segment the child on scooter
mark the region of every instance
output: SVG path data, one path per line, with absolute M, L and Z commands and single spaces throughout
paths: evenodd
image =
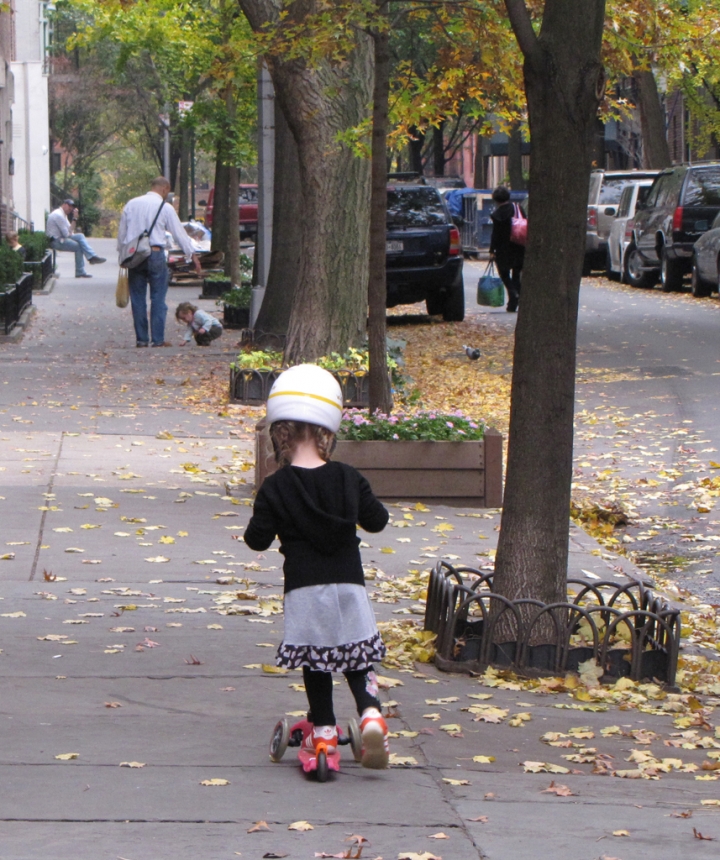
M 243 538 L 252 550 L 264 551 L 278 535 L 284 560 L 284 637 L 276 656 L 277 665 L 291 669 L 302 667 L 313 731 L 303 743 L 312 752 L 322 742 L 331 754 L 337 751 L 337 732 L 332 693 L 332 672 L 344 672 L 361 717 L 362 765 L 371 769 L 388 767 L 388 728 L 382 716 L 373 662 L 383 659 L 385 651 L 365 588 L 356 523 L 369 532 L 380 532 L 388 522 L 388 512 L 373 494 L 368 481 L 351 466 L 329 460 L 342 417 L 342 392 L 333 375 L 314 365 L 300 365 L 284 371 L 272 386 L 267 405 L 267 420 L 279 470 L 266 478 L 256 497 L 253 514 Z

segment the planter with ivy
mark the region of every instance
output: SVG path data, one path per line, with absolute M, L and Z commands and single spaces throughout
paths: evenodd
M 333 458 L 354 466 L 369 480 L 375 494 L 384 499 L 427 501 L 475 507 L 499 507 L 502 503 L 502 437 L 500 433 L 458 413 L 444 414 L 428 411 L 405 415 L 370 416 L 360 411 L 349 411 L 344 417 Z M 266 423 L 263 418 L 256 426 L 256 464 L 255 487 L 259 488 L 266 476 L 277 469 Z
M 247 329 L 250 325 L 250 308 L 252 289 L 250 283 L 244 283 L 241 287 L 224 292 L 217 300 L 217 305 L 223 307 L 223 324 L 226 329 Z
M 264 350 L 241 353 L 231 365 L 230 376 L 230 401 L 250 405 L 263 405 L 266 401 L 273 383 L 283 368 L 283 353 Z M 315 363 L 331 372 L 339 382 L 343 393 L 343 401 L 346 408 L 367 406 L 369 394 L 368 358 L 367 351 L 351 349 L 343 355 L 336 353 L 321 357 Z M 398 378 L 398 362 L 389 355 L 388 362 L 394 385 Z
M 203 285 L 201 298 L 217 298 L 232 289 L 232 282 L 227 276 L 222 273 L 210 274 L 203 279 Z
M 44 232 L 23 230 L 18 232 L 18 239 L 25 252 L 24 257 L 23 270 L 33 274 L 33 290 L 42 290 L 54 272 L 53 261 L 53 253 L 48 246 L 48 237 Z

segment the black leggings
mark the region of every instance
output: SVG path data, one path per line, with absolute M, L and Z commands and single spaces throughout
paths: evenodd
M 309 707 L 308 720 L 316 726 L 335 726 L 336 722 L 333 707 L 333 681 L 331 672 L 313 671 L 304 665 L 303 676 Z M 357 671 L 348 671 L 344 674 L 355 700 L 359 716 L 366 709 L 372 707 L 381 710 L 381 705 L 377 695 L 377 680 L 373 668 Z
M 518 307 L 521 285 L 521 277 L 522 267 L 507 268 L 497 265 L 498 273 L 506 288 L 508 293 L 508 310 L 514 311 Z

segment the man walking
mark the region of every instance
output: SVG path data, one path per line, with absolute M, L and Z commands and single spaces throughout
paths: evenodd
M 170 182 L 161 176 L 153 180 L 150 191 L 144 195 L 131 199 L 124 207 L 119 225 L 117 245 L 119 255 L 126 244 L 134 241 L 144 232 L 152 229 L 149 235 L 151 250 L 150 257 L 139 266 L 128 270 L 130 298 L 136 337 L 137 347 L 157 347 L 171 346 L 170 342 L 165 342 L 165 325 L 167 310 L 165 300 L 168 288 L 169 274 L 165 254 L 166 232 L 170 233 L 183 250 L 187 258 L 191 258 L 199 277 L 202 273 L 199 258 L 173 207 L 165 202 L 170 190 Z M 150 294 L 150 325 L 148 328 L 147 297 L 148 285 Z
M 51 239 L 50 246 L 57 251 L 73 252 L 75 256 L 75 278 L 88 278 L 93 277 L 85 271 L 84 262 L 85 257 L 90 264 L 97 264 L 104 263 L 107 259 L 97 255 L 90 246 L 83 234 L 75 231 L 75 227 L 79 213 L 73 199 L 65 199 L 57 209 L 51 212 L 47 219 L 46 234 Z

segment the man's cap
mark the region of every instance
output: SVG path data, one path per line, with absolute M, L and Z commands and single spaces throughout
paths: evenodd
M 75 201 L 71 198 L 68 198 L 64 200 L 63 199 L 62 203 L 68 205 L 73 206 L 75 205 Z

